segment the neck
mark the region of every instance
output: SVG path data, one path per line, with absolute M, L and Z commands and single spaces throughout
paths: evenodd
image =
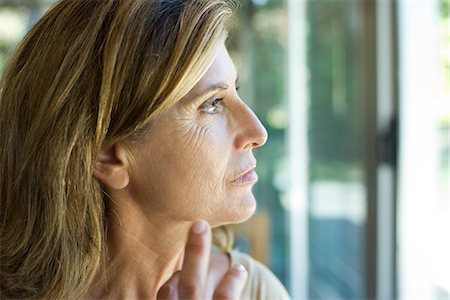
M 150 216 L 142 211 L 135 202 L 130 199 L 122 199 L 114 197 L 115 201 L 109 201 L 108 235 L 107 239 L 108 255 L 107 262 L 99 271 L 86 298 L 128 299 L 156 299 L 160 287 L 177 271 L 181 269 L 184 250 L 190 223 L 172 220 L 159 216 Z

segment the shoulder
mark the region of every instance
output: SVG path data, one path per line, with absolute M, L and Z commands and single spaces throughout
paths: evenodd
M 272 272 L 264 265 L 248 255 L 235 250 L 229 252 L 231 260 L 231 264 L 241 263 L 248 271 L 248 279 L 243 291 L 241 300 L 245 300 L 249 299 L 254 300 L 264 299 L 277 300 L 281 300 L 290 299 L 290 298 L 285 288 Z

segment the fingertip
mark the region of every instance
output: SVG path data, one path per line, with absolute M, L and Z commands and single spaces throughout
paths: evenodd
M 207 232 L 209 228 L 209 223 L 206 221 L 202 219 L 201 219 L 194 221 L 194 222 L 191 228 L 191 229 L 193 233 L 199 235 L 203 234 Z
M 233 266 L 232 268 L 236 271 L 239 272 L 246 272 L 246 268 L 241 264 L 239 263 L 234 265 Z
M 241 299 L 241 294 L 243 290 L 248 279 L 248 273 L 245 267 L 241 264 L 235 264 L 230 268 L 228 272 L 223 278 L 219 285 L 217 287 L 214 293 L 213 299 Z
M 231 272 L 237 275 L 247 276 L 248 273 L 246 269 L 242 264 L 239 263 L 234 265 L 231 268 Z

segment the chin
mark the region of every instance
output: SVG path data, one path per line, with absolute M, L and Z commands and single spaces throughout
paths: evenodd
M 236 224 L 244 222 L 251 218 L 254 213 L 256 209 L 256 201 L 253 193 L 249 193 L 249 194 L 237 200 L 238 204 L 232 206 L 224 207 L 220 213 L 220 217 L 219 217 L 209 221 L 210 224 L 213 228 L 229 224 Z M 228 214 L 224 215 L 224 213 L 225 212 Z

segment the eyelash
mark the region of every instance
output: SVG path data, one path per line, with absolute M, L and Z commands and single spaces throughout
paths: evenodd
M 221 112 L 222 110 L 222 105 L 219 104 L 225 99 L 223 98 L 215 98 L 208 101 L 201 106 L 201 108 L 205 113 L 213 115 Z M 239 84 L 238 86 L 237 84 L 235 90 L 238 91 L 240 88 Z M 219 111 L 211 111 L 211 109 L 217 109 L 216 108 L 221 110 Z
M 221 109 L 222 107 L 220 104 L 220 102 L 224 100 L 224 98 L 215 98 L 208 101 L 203 105 L 202 106 L 202 110 L 206 113 L 213 115 L 221 112 L 221 110 L 219 111 L 213 111 L 211 110 L 217 109 Z

